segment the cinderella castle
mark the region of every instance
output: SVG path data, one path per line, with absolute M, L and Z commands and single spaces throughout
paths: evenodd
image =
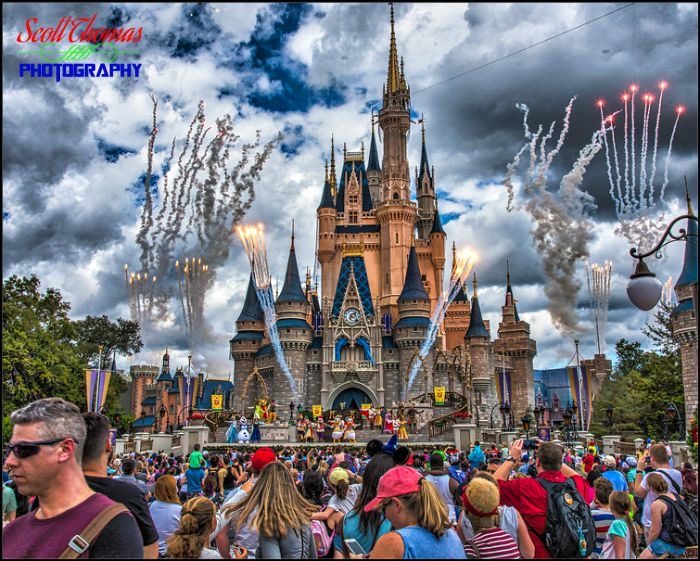
M 236 333 L 230 341 L 230 358 L 234 360 L 234 382 L 206 378 L 201 373 L 187 383 L 181 367 L 172 375 L 167 350 L 161 366 L 135 365 L 130 368 L 131 385 L 123 398 L 139 430 L 161 431 L 181 424 L 188 408 L 206 411 L 213 407 L 212 395 L 221 395 L 224 409 L 247 412 L 259 397 L 274 398 L 280 418 L 285 416 L 288 403 L 309 410 L 315 405 L 328 409 L 358 409 L 364 404 L 391 408 L 441 388 L 468 398 L 472 414 L 486 420 L 498 404 L 509 403 L 515 419 L 534 407 L 547 409 L 546 423 L 558 424 L 568 403 L 579 402 L 583 426 L 590 422 L 593 398 L 612 367 L 603 353 L 581 362 L 581 368 L 532 369 L 537 349 L 528 324 L 519 317 L 509 272 L 505 267 L 504 305 L 495 340 L 488 321 L 484 321 L 479 303 L 477 277 L 473 278 L 470 299 L 465 285 L 449 307 L 430 353 L 421 362 L 418 352 L 424 341 L 445 280 L 448 244 L 439 213 L 434 169 L 429 164 L 425 127 L 421 128 L 422 156 L 412 184 L 407 149 L 411 119 L 410 91 L 397 50 L 392 7 L 387 77 L 383 89 L 383 107 L 373 119 L 369 152 L 343 150 L 342 165 L 337 167 L 334 140 L 322 190 L 319 189 L 317 255 L 321 276 L 320 296 L 308 272 L 302 285 L 292 234 L 284 284 L 276 299 L 277 330 L 286 362 L 295 379 L 297 391 L 294 396 L 288 380 L 276 360 L 251 277 L 243 307 L 236 321 Z M 375 123 L 380 127 L 384 153 L 379 157 Z M 408 373 L 418 360 L 418 374 L 409 389 Z M 451 263 L 456 262 L 453 242 Z
M 343 150 L 342 165 L 336 166 L 334 141 L 316 214 L 318 221 L 317 254 L 321 275 L 320 297 L 308 274 L 302 286 L 292 234 L 284 285 L 276 300 L 277 327 L 284 356 L 297 384 L 298 394 L 293 396 L 288 381 L 275 359 L 251 277 L 242 311 L 236 321 L 236 334 L 230 341 L 230 357 L 235 361 L 232 409 L 242 410 L 266 393 L 284 410 L 291 400 L 307 409 L 320 404 L 324 409 L 359 408 L 363 404 L 391 407 L 442 386 L 448 391 L 470 396 L 483 419 L 496 403 L 510 402 L 516 417 L 538 404 L 533 359 L 537 351 L 528 323 L 519 318 L 508 272 L 505 277 L 505 300 L 495 341 L 491 337 L 489 323 L 482 318 L 475 275 L 470 300 L 464 286 L 448 309 L 436 341 L 428 356 L 422 361 L 415 382 L 408 388 L 408 373 L 423 342 L 443 286 L 448 245 L 439 212 L 434 169 L 429 164 L 425 127 L 421 129 L 422 155 L 412 183 L 407 147 L 411 122 L 411 93 L 397 49 L 392 7 L 387 77 L 383 89 L 383 105 L 376 119 L 383 141 L 383 153 L 380 159 L 373 118 L 369 152 Z M 585 366 L 593 391 L 609 371 L 603 354 Z

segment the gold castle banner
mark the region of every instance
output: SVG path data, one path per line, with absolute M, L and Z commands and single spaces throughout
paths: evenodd
M 439 387 L 434 387 L 435 406 L 436 405 L 444 405 L 446 392 L 446 388 L 442 386 Z

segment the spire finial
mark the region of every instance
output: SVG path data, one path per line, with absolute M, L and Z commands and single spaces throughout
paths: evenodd
M 331 150 L 330 171 L 330 175 L 331 194 L 334 198 L 336 194 L 336 176 L 335 153 L 334 140 L 334 136 L 332 133 L 331 142 Z
M 374 116 L 374 109 L 372 106 L 371 111 L 371 121 L 372 133 L 374 136 L 374 129 L 375 125 Z
M 694 216 L 694 213 L 692 207 L 691 199 L 689 193 L 688 185 L 687 180 L 687 176 L 684 175 L 685 185 L 686 196 L 687 208 L 687 213 L 692 216 Z
M 292 250 L 292 252 L 295 248 L 294 241 L 295 243 L 295 221 L 296 220 L 292 219 L 292 227 L 291 242 L 291 246 L 290 250 Z
M 328 159 L 326 159 L 325 162 L 325 177 L 324 182 L 329 182 L 329 166 Z
M 509 260 L 506 261 L 507 267 L 507 287 L 509 288 L 511 284 L 510 278 L 509 267 Z
M 396 92 L 399 88 L 399 64 L 396 45 L 396 39 L 394 27 L 395 20 L 393 3 L 390 3 L 390 24 L 391 28 L 390 41 L 390 47 L 388 67 L 388 72 L 386 88 L 386 94 L 390 95 Z
M 424 116 L 425 115 L 421 114 L 421 118 L 420 120 L 421 124 L 422 138 L 422 142 L 424 146 L 425 144 L 425 131 Z
M 473 278 L 474 296 L 472 297 L 477 298 L 478 298 L 477 289 L 478 285 L 476 273 L 474 272 Z

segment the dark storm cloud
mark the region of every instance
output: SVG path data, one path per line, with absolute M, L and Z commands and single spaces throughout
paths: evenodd
M 669 79 L 671 86 L 664 98 L 659 154 L 665 153 L 674 118 L 673 107 L 682 101 L 688 111 L 681 121 L 674 144 L 668 198 L 682 194 L 680 176 L 673 167 L 687 154 L 696 154 L 695 129 L 691 124 L 697 120 L 697 21 L 681 13 L 676 4 L 640 4 L 595 23 L 486 68 L 422 92 L 417 86 L 412 103 L 432 117 L 431 129 L 440 131 L 441 143 L 462 156 L 459 169 L 439 169 L 443 178 L 448 179 L 465 172 L 483 177 L 504 177 L 505 167 L 522 144 L 521 116 L 514 106 L 521 101 L 531 107 L 531 122 L 548 125 L 553 119 L 561 123 L 564 108 L 573 95 L 579 94 L 572 115 L 570 136 L 552 167 L 554 179 L 567 171 L 601 121 L 594 103 L 598 97 L 607 98 L 610 112 L 621 105 L 618 95 L 634 81 L 643 89 L 658 93 L 657 84 L 661 78 Z M 486 4 L 470 4 L 466 14 L 472 33 L 438 65 L 429 83 L 435 83 L 517 50 L 562 30 L 546 26 L 552 4 L 514 4 L 494 17 L 493 6 Z M 596 198 L 599 216 L 611 218 L 614 212 L 610 198 L 604 155 L 600 155 L 589 168 L 583 187 Z M 618 7 L 610 4 L 577 4 L 576 22 L 580 23 Z M 689 181 L 696 182 L 697 172 L 692 169 Z M 436 106 L 450 109 L 435 112 Z M 664 24 L 652 24 L 657 19 Z

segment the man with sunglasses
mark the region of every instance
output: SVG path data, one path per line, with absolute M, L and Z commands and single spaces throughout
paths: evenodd
M 132 515 L 125 509 L 114 516 L 90 543 L 81 536 L 90 523 L 107 509 L 115 508 L 116 503 L 100 493 L 96 493 L 88 486 L 81 468 L 81 463 L 86 434 L 86 426 L 78 407 L 60 398 L 49 398 L 36 401 L 12 413 L 10 420 L 14 426 L 11 441 L 7 446 L 7 465 L 20 493 L 37 497 L 40 502 L 39 509 L 18 518 L 3 529 L 3 558 L 57 558 L 68 548 L 92 558 L 133 558 L 143 556 L 143 542 L 137 525 Z

